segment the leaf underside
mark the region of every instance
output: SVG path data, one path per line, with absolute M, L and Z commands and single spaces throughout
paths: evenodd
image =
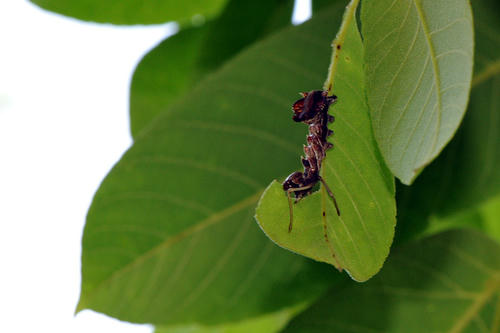
M 457 134 L 443 152 L 420 176 L 411 187 L 398 186 L 397 191 L 398 213 L 398 238 L 407 239 L 425 230 L 430 216 L 434 215 L 440 218 L 444 218 L 482 203 L 500 194 L 500 168 L 494 167 L 500 164 L 500 97 L 500 40 L 497 36 L 500 32 L 500 7 L 496 0 L 486 0 L 472 2 L 474 16 L 480 19 L 475 19 L 475 70 L 468 110 Z
M 469 1 L 465 0 L 367 0 L 363 2 L 361 16 L 365 49 L 365 67 L 367 87 L 367 98 L 370 108 L 375 136 L 388 167 L 405 184 L 411 184 L 420 171 L 434 159 L 453 136 L 461 121 L 467 105 L 472 74 L 473 56 L 473 35 L 472 16 Z

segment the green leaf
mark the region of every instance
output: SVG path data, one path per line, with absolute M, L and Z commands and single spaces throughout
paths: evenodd
M 300 91 L 318 86 L 328 65 L 332 32 L 340 21 L 343 6 L 335 6 L 301 26 L 288 29 L 247 49 L 193 89 L 189 96 L 160 115 L 150 127 L 142 132 L 100 186 L 89 210 L 82 242 L 82 289 L 78 309 L 90 308 L 127 321 L 160 324 L 191 323 L 217 324 L 236 321 L 278 311 L 314 299 L 341 276 L 329 266 L 316 263 L 276 247 L 262 232 L 253 218 L 257 201 L 265 187 L 276 175 L 284 175 L 299 163 L 300 145 L 304 137 L 304 128 L 290 125 L 290 104 Z
M 431 216 L 429 224 L 422 235 L 423 237 L 447 230 L 457 228 L 473 228 L 481 231 L 496 240 L 500 242 L 500 224 L 497 222 L 500 221 L 500 195 L 476 207 L 445 217 Z
M 495 239 L 500 243 L 500 223 L 497 222 L 500 220 L 500 196 L 497 196 L 479 207 L 479 212 L 482 217 L 482 224 L 481 229 L 491 237 Z
M 306 197 L 293 206 L 293 231 L 288 233 L 289 213 L 287 197 L 280 184 L 273 182 L 268 188 L 261 199 L 256 212 L 256 217 L 262 229 L 276 244 L 319 261 L 323 261 L 344 269 L 357 281 L 365 281 L 378 272 L 388 254 L 394 233 L 395 221 L 395 206 L 393 177 L 386 168 L 377 148 L 371 128 L 369 114 L 364 97 L 363 60 L 363 51 L 361 39 L 354 19 L 356 4 L 356 0 L 348 8 L 340 31 L 333 45 L 340 45 L 340 51 L 335 46 L 330 76 L 325 86 L 330 86 L 333 80 L 333 93 L 338 96 L 338 101 L 329 111 L 337 117 L 332 127 L 335 133 L 331 140 L 335 147 L 328 152 L 322 168 L 323 177 L 335 195 L 342 215 L 338 217 L 332 202 L 323 190 Z M 290 128 L 300 126 L 288 120 Z M 326 207 L 326 216 L 322 217 L 323 207 Z M 307 129 L 302 126 L 305 136 Z
M 326 8 L 334 3 L 341 3 L 346 4 L 350 1 L 344 0 L 312 0 L 312 14 L 313 16 L 321 12 Z
M 257 1 L 231 0 L 219 18 L 200 27 L 181 30 L 178 34 L 166 39 L 144 56 L 135 71 L 131 84 L 130 107 L 131 131 L 134 138 L 156 116 L 168 108 L 183 95 L 191 91 L 196 84 L 206 75 L 216 69 L 246 46 L 276 30 L 290 24 L 293 4 L 292 0 L 274 0 L 263 2 Z
M 130 93 L 130 124 L 133 138 L 160 113 L 165 110 L 177 99 L 192 88 L 200 74 L 196 75 L 196 64 L 202 52 L 202 43 L 208 28 L 209 23 L 201 27 L 183 29 L 175 35 L 163 41 L 147 54 L 143 58 L 136 68 L 132 79 Z
M 365 284 L 352 284 L 342 289 L 333 290 L 292 321 L 284 332 L 373 332 L 396 333 L 447 332 L 453 333 L 466 332 L 498 332 L 499 316 L 500 267 L 500 245 L 478 233 L 470 231 L 450 231 L 394 250 L 380 274 Z
M 367 97 L 372 117 L 375 136 L 385 160 L 392 173 L 405 184 L 411 184 L 420 171 L 434 159 L 453 136 L 466 110 L 472 73 L 473 57 L 473 33 L 471 9 L 468 0 L 368 0 L 363 2 L 361 14 L 362 30 L 365 47 L 365 66 L 367 89 Z
M 272 333 L 280 331 L 288 322 L 291 318 L 304 308 L 303 304 L 294 308 L 282 310 L 282 311 L 255 318 L 245 320 L 235 323 L 226 323 L 222 325 L 214 326 L 204 326 L 196 324 L 184 326 L 175 326 L 157 327 L 154 333 L 256 333 Z
M 416 234 L 424 231 L 431 215 L 435 215 L 440 219 L 475 206 L 500 194 L 500 168 L 494 167 L 500 164 L 500 115 L 498 111 L 500 106 L 500 20 L 500 6 L 496 0 L 473 1 L 476 46 L 475 53 L 476 63 L 468 111 L 456 136 L 443 152 L 422 174 L 411 187 L 398 186 L 397 191 L 398 213 L 398 237 L 403 239 L 412 237 Z
M 475 63 L 475 70 L 468 110 L 461 129 L 449 150 L 445 159 L 448 166 L 448 176 L 452 180 L 442 186 L 447 186 L 448 198 L 439 209 L 440 213 L 451 212 L 486 200 L 500 193 L 500 169 L 496 166 L 500 164 L 500 22 L 500 7 L 495 0 L 484 0 L 472 2 L 475 15 L 476 46 Z M 450 164 L 456 167 L 449 167 Z
M 187 22 L 195 15 L 199 14 L 209 18 L 217 15 L 219 11 L 223 8 L 228 0 L 189 0 L 185 1 L 167 0 L 151 0 L 147 1 L 135 0 L 124 1 L 120 0 L 108 0 L 104 1 L 94 0 L 79 0 L 75 1 L 59 0 L 29 0 L 44 9 L 83 20 L 101 23 L 124 24 L 156 24 L 170 21 Z

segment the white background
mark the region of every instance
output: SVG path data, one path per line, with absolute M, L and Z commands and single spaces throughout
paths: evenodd
M 126 27 L 87 23 L 46 12 L 26 1 L 14 0 L 0 0 L 0 332 L 137 332 L 151 332 L 152 326 L 124 323 L 94 312 L 86 310 L 74 316 L 80 285 L 80 244 L 86 213 L 93 195 L 102 179 L 131 143 L 128 119 L 128 90 L 133 69 L 145 52 L 175 30 L 175 24 Z M 306 9 L 296 10 L 295 22 L 302 21 L 311 14 L 306 1 L 300 1 Z

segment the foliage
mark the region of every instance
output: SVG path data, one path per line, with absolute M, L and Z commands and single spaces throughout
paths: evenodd
M 366 0 L 338 1 L 315 0 L 313 19 L 297 27 L 289 26 L 292 1 L 282 0 L 265 1 L 223 0 L 174 2 L 169 0 L 140 1 L 32 0 L 44 8 L 85 20 L 119 24 L 154 23 L 175 20 L 182 24 L 180 31 L 146 54 L 136 69 L 131 86 L 131 128 L 135 141 L 100 186 L 89 210 L 82 243 L 82 290 L 77 310 L 90 308 L 127 321 L 156 324 L 159 332 L 275 332 L 280 330 L 303 332 L 419 332 L 423 331 L 496 332 L 500 330 L 500 203 L 500 130 L 500 6 L 496 0 L 474 0 L 471 7 L 467 0 Z M 322 184 L 316 192 L 293 205 L 294 228 L 288 233 L 289 212 L 287 198 L 278 181 L 300 168 L 301 145 L 305 142 L 306 126 L 292 122 L 290 107 L 299 92 L 322 88 L 338 96 L 338 102 L 328 111 L 336 117 L 330 139 L 335 148 L 328 151 L 321 174 L 338 199 L 341 213 L 339 217 Z M 190 18 L 199 13 L 208 19 L 203 26 L 189 26 Z
M 449 231 L 397 249 L 387 262 L 382 272 L 367 283 L 362 285 L 348 284 L 342 288 L 330 291 L 307 310 L 292 321 L 283 332 L 350 332 L 354 331 L 375 332 L 403 332 L 407 333 L 434 332 L 495 332 L 498 324 L 498 293 L 500 289 L 500 256 L 491 256 L 490 253 L 499 253 L 500 249 L 497 243 L 479 234 L 463 231 Z M 367 315 L 359 313 L 359 309 L 371 309 Z
M 275 30 L 289 24 L 293 3 L 289 0 L 270 0 L 265 2 L 231 1 L 222 12 L 219 17 L 202 26 L 183 29 L 175 35 L 166 39 L 144 57 L 135 71 L 131 86 L 130 107 L 131 129 L 132 135 L 136 136 L 140 130 L 151 122 L 153 118 L 163 111 L 167 110 L 174 101 L 190 91 L 196 83 L 206 75 L 218 67 L 247 45 L 260 38 L 264 37 Z M 228 25 L 234 28 L 227 29 Z
M 108 0 L 104 1 L 94 0 L 80 0 L 76 1 L 56 0 L 29 0 L 45 9 L 84 20 L 103 23 L 124 24 L 152 24 L 170 21 L 178 21 L 187 25 L 194 15 L 203 15 L 209 17 L 216 16 L 225 5 L 228 0 L 192 0 L 179 2 L 175 0 L 151 0 L 146 2 L 139 0 L 130 0 L 126 1 L 118 0 Z
M 361 14 L 366 58 L 365 67 L 367 86 L 367 99 L 372 115 L 372 123 L 377 141 L 389 168 L 405 184 L 411 184 L 416 176 L 443 148 L 455 132 L 464 114 L 471 82 L 473 50 L 472 14 L 468 1 L 443 0 L 437 1 L 421 0 L 408 0 L 402 1 L 383 0 L 379 1 L 365 1 Z
M 334 106 L 336 121 L 332 128 L 335 134 L 333 141 L 335 153 L 330 153 L 323 164 L 323 178 L 335 191 L 335 195 L 341 208 L 341 216 L 337 216 L 331 200 L 325 197 L 324 190 L 304 199 L 294 207 L 294 230 L 289 234 L 286 224 L 288 217 L 288 204 L 282 188 L 277 182 L 273 182 L 261 199 L 256 211 L 256 217 L 266 234 L 278 244 L 293 251 L 336 266 L 345 269 L 354 280 L 365 281 L 379 271 L 389 251 L 394 233 L 395 217 L 394 182 L 392 176 L 385 166 L 374 139 L 370 124 L 369 111 L 364 99 L 363 50 L 361 38 L 354 17 L 356 7 L 351 5 L 344 16 L 344 22 L 334 43 L 334 53 L 326 86 L 333 82 L 332 90 L 340 97 L 338 103 Z M 321 217 L 324 206 L 327 206 L 325 217 Z

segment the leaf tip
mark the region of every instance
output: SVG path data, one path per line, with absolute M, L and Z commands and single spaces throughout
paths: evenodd
M 396 175 L 396 176 L 403 184 L 408 186 L 412 185 L 415 180 L 420 174 L 432 161 L 423 164 L 415 168 L 409 172 L 403 175 Z
M 87 308 L 81 297 L 80 298 L 74 312 L 74 316 L 75 316 L 80 312 L 86 309 L 87 309 Z

